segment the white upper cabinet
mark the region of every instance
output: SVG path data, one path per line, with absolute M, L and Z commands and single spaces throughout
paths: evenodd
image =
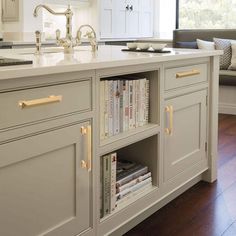
M 3 0 L 2 3 L 2 18 L 3 22 L 14 22 L 19 21 L 19 0 Z
M 153 0 L 101 0 L 101 6 L 100 29 L 100 38 L 127 38 L 150 37 L 153 35 Z

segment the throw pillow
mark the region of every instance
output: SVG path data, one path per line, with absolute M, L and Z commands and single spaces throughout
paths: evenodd
M 229 65 L 230 67 L 231 61 L 232 52 L 231 47 L 231 40 L 227 39 L 214 38 L 215 46 L 216 50 L 223 50 L 224 54 L 220 56 L 220 69 L 228 69 Z
M 231 70 L 236 70 L 236 42 L 231 42 L 232 53 L 231 62 L 231 63 L 228 69 Z
M 208 50 L 215 50 L 215 43 L 210 41 L 200 40 L 202 39 L 197 39 L 197 44 L 199 49 Z

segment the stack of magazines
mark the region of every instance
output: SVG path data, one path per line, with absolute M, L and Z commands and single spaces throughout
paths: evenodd
M 127 77 L 123 77 L 106 80 L 100 80 L 100 138 L 104 139 L 132 129 L 138 127 L 142 126 L 148 123 L 149 113 L 149 80 L 145 78 L 131 77 Z
M 100 180 L 101 184 L 101 192 L 100 196 L 101 212 L 100 211 L 101 218 L 109 214 L 114 211 L 117 206 L 119 206 L 129 199 L 151 188 L 152 186 L 152 179 L 151 172 L 148 171 L 148 167 L 144 165 L 135 162 L 122 159 L 117 159 L 117 153 L 114 153 L 103 156 L 101 159 L 101 176 Z

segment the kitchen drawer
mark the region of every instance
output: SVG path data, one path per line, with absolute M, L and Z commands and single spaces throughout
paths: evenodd
M 90 79 L 85 80 L 71 83 L 69 83 L 49 86 L 36 88 L 33 88 L 15 91 L 3 93 L 0 93 L 0 129 L 11 127 L 28 123 L 72 113 L 81 113 L 92 109 L 92 83 Z
M 165 74 L 165 90 L 168 90 L 186 86 L 198 83 L 207 81 L 207 64 L 198 64 L 196 65 L 186 66 L 182 67 L 166 69 Z

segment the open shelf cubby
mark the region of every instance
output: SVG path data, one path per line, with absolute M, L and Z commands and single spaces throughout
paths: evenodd
M 157 134 L 132 144 L 119 149 L 111 153 L 109 153 L 100 157 L 100 218 L 105 219 L 122 210 L 139 200 L 158 188 L 159 184 L 158 170 L 159 162 L 159 154 L 158 150 L 159 134 Z M 114 160 L 117 163 L 112 164 Z
M 127 134 L 128 136 L 133 132 L 128 132 L 143 127 L 150 128 L 149 124 L 155 125 L 159 126 L 160 95 L 159 74 L 159 70 L 151 71 L 122 75 L 118 75 L 102 78 L 100 80 L 99 102 L 100 104 L 100 142 L 106 144 L 106 140 L 116 137 L 121 134 Z

